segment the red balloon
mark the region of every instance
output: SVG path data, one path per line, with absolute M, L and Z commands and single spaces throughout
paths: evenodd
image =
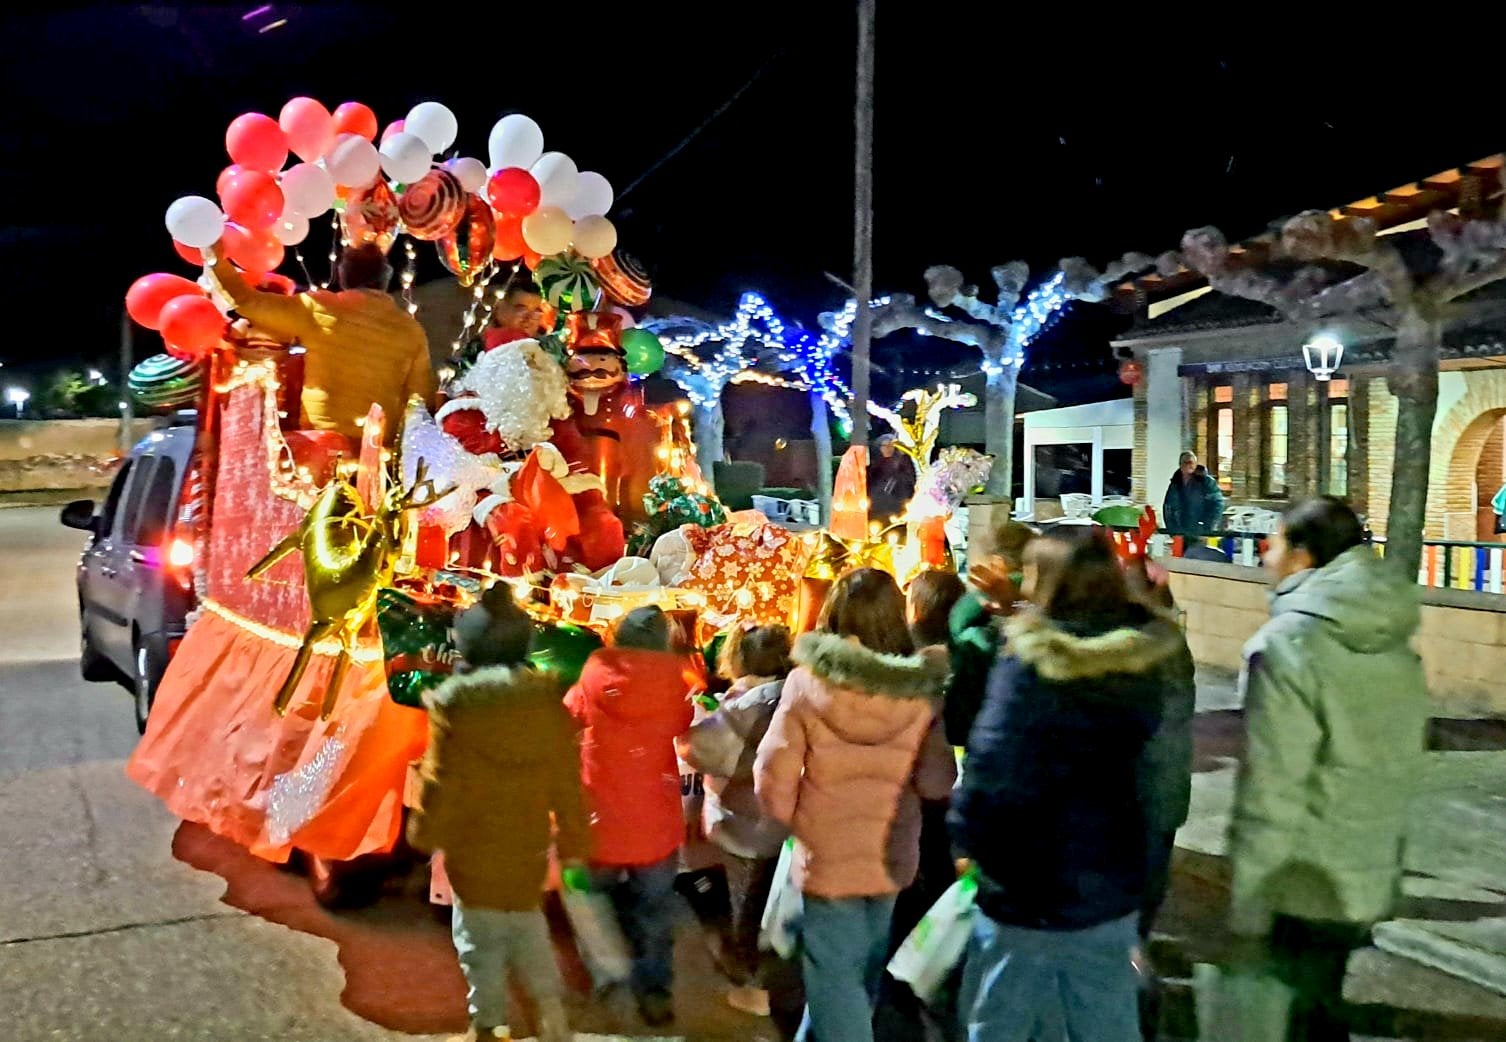
M 333 115 L 333 125 L 335 136 L 345 133 L 356 134 L 370 141 L 375 140 L 379 128 L 376 116 L 372 109 L 362 103 L 354 102 L 345 102 L 338 106 Z
M 388 125 L 381 135 L 381 144 L 385 144 L 390 138 L 399 133 L 404 132 L 405 124 L 405 119 L 399 119 Z
M 231 178 L 247 169 L 238 164 L 232 163 L 223 170 L 217 178 L 216 187 L 216 193 L 222 200 L 228 183 Z
M 334 135 L 332 115 L 317 99 L 306 97 L 297 97 L 286 103 L 280 113 L 279 124 L 287 137 L 290 149 L 305 161 L 312 162 L 321 157 L 333 145 Z
M 252 231 L 234 223 L 226 223 L 222 243 L 226 257 L 245 271 L 259 275 L 271 271 L 280 265 L 284 256 L 284 247 L 274 236 L 264 231 Z
M 500 169 L 492 175 L 487 186 L 487 197 L 497 214 L 521 218 L 533 212 L 539 206 L 541 194 L 540 186 L 530 172 L 519 167 Z
M 226 320 L 211 301 L 202 296 L 182 296 L 169 301 L 161 313 L 161 332 L 170 352 L 176 357 L 192 360 L 202 359 L 222 340 L 226 327 Z
M 204 299 L 204 290 L 194 282 L 180 276 L 166 273 L 155 273 L 138 278 L 130 287 L 125 298 L 127 310 L 131 318 L 145 328 L 156 330 L 161 328 L 161 315 L 166 305 L 177 297 L 190 296 Z
M 500 215 L 496 222 L 495 235 L 494 258 L 499 261 L 513 261 L 522 257 L 527 250 L 527 246 L 522 234 L 521 226 L 522 218 L 509 215 Z
M 196 248 L 189 247 L 178 241 L 172 240 L 173 248 L 181 258 L 189 264 L 195 267 L 201 267 L 204 263 L 202 251 Z
M 275 179 L 270 174 L 258 171 L 246 170 L 228 177 L 221 193 L 221 199 L 225 213 L 233 221 L 249 229 L 260 231 L 270 228 L 282 215 L 284 207 L 283 194 Z
M 275 119 L 260 113 L 248 113 L 236 118 L 229 126 L 226 136 L 226 147 L 231 159 L 236 163 L 251 170 L 266 171 L 279 171 L 289 155 L 287 137 Z

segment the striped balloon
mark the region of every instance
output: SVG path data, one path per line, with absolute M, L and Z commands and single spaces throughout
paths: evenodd
M 456 277 L 462 286 L 471 286 L 492 258 L 492 253 L 495 243 L 495 220 L 490 206 L 483 199 L 469 194 L 464 213 L 455 227 L 438 241 L 437 246 L 441 261 Z
M 449 171 L 435 168 L 406 189 L 399 201 L 399 211 L 406 230 L 416 238 L 427 241 L 437 241 L 454 229 L 464 215 L 466 206 L 466 194 L 457 177 Z
M 201 364 L 185 361 L 163 353 L 151 357 L 134 367 L 128 375 L 127 384 L 131 397 L 147 408 L 165 408 L 193 403 L 198 399 L 202 386 L 204 368 Z
M 553 307 L 562 311 L 584 311 L 594 306 L 598 291 L 598 285 L 589 262 L 572 254 L 543 258 L 534 272 L 534 279 L 546 301 Z
M 643 267 L 636 259 L 619 248 L 613 251 L 609 256 L 598 258 L 590 262 L 606 295 L 614 302 L 626 308 L 638 308 L 648 303 L 652 292 L 652 283 Z

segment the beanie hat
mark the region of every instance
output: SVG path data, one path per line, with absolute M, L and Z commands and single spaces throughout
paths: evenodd
M 511 586 L 506 583 L 496 583 L 485 591 L 479 602 L 458 614 L 453 624 L 456 647 L 463 659 L 472 666 L 517 665 L 524 663 L 529 655 L 533 632 L 531 619 L 516 602 Z

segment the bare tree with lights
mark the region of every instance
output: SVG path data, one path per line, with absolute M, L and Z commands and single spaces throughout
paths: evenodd
M 1156 261 L 1148 255 L 1129 253 L 1100 273 L 1080 257 L 1061 260 L 1055 273 L 1027 296 L 1024 291 L 1029 278 L 1028 264 L 1017 260 L 990 270 L 998 292 L 992 305 L 980 300 L 978 287 L 966 284 L 958 268 L 935 265 L 924 272 L 932 307 L 921 307 L 912 295 L 896 295 L 873 307 L 873 336 L 877 338 L 905 329 L 974 347 L 980 351 L 985 379 L 985 448 L 995 461 L 984 490 L 992 497 L 1006 501 L 1011 494 L 1013 475 L 1013 434 L 1016 392 L 1028 345 L 1044 327 L 1051 314 L 1070 300 L 1103 301 L 1116 281 L 1152 266 Z
M 1291 321 L 1308 327 L 1326 319 L 1354 316 L 1386 324 L 1396 331 L 1386 381 L 1398 401 L 1393 478 L 1387 521 L 1387 556 L 1408 575 L 1417 575 L 1421 562 L 1431 457 L 1432 430 L 1437 408 L 1442 331 L 1453 301 L 1506 276 L 1506 219 L 1466 219 L 1443 210 L 1430 213 L 1427 230 L 1442 256 L 1436 272 L 1424 275 L 1412 273 L 1392 240 L 1378 234 L 1374 222 L 1364 218 L 1336 218 L 1326 211 L 1307 211 L 1285 222 L 1269 258 L 1305 264 L 1286 278 L 1253 261 L 1247 253 L 1233 252 L 1220 230 L 1208 226 L 1185 233 L 1181 260 L 1207 278 L 1214 290 L 1266 304 Z

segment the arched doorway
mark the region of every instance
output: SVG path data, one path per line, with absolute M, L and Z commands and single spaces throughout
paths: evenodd
M 1506 536 L 1495 535 L 1495 517 L 1490 501 L 1506 482 L 1506 409 L 1494 409 L 1477 416 L 1460 433 L 1451 453 L 1445 487 L 1444 538 L 1468 541 L 1506 541 Z

